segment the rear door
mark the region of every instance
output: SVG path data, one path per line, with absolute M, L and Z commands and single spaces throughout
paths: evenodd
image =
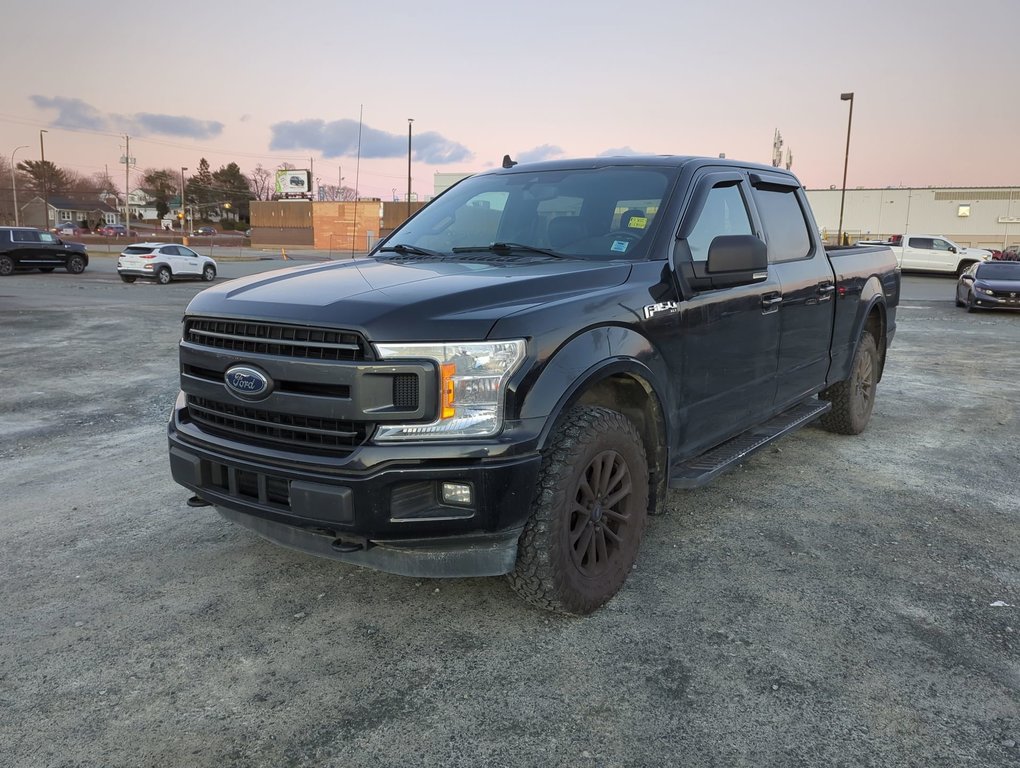
M 930 270 L 935 268 L 932 257 L 933 251 L 932 238 L 924 237 L 907 237 L 904 242 L 901 269 L 907 269 Z
M 779 174 L 752 174 L 753 196 L 765 233 L 770 271 L 780 282 L 782 302 L 779 307 L 780 336 L 776 382 L 776 407 L 785 407 L 819 391 L 825 383 L 829 366 L 833 324 L 835 277 L 823 248 L 811 234 L 812 224 L 806 212 L 810 210 L 802 191 L 793 179 Z
M 29 267 L 36 266 L 38 259 L 38 251 L 42 248 L 38 231 L 31 229 L 10 229 L 11 243 L 10 254 L 16 266 Z

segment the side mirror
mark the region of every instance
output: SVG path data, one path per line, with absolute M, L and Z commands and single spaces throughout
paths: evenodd
M 957 253 L 957 248 L 954 246 L 950 245 L 949 247 L 949 251 L 952 253 Z
M 750 284 L 766 280 L 768 276 L 767 248 L 764 242 L 752 235 L 717 236 L 713 239 L 709 247 L 706 271 L 713 288 L 719 288 Z
M 975 278 L 971 275 L 967 274 L 963 274 L 962 276 L 961 274 L 961 279 L 965 282 L 973 282 Z

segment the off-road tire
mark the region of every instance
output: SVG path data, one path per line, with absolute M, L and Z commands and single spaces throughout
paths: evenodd
M 202 276 L 202 280 L 206 282 L 212 282 L 216 277 L 216 269 L 211 265 L 206 265 L 203 269 Z
M 868 331 L 864 331 L 858 344 L 851 367 L 850 377 L 846 380 L 833 385 L 819 394 L 819 398 L 832 403 L 832 409 L 821 417 L 820 422 L 825 429 L 839 434 L 856 435 L 864 431 L 870 419 L 874 404 L 875 393 L 879 371 L 879 358 L 877 344 L 873 335 Z
M 80 274 L 85 271 L 86 265 L 85 261 L 82 256 L 74 255 L 67 261 L 66 268 L 67 272 L 73 274 Z
M 518 595 L 536 607 L 565 614 L 584 615 L 596 610 L 620 590 L 636 559 L 647 518 L 649 475 L 644 447 L 635 426 L 624 415 L 603 407 L 576 406 L 561 418 L 545 450 L 531 515 L 520 538 L 516 565 L 507 578 Z
M 163 266 L 156 271 L 155 276 L 157 282 L 162 285 L 168 285 L 172 280 L 172 273 L 168 267 Z
M 0 255 L 0 276 L 8 276 L 13 274 L 15 268 L 13 259 L 6 255 Z

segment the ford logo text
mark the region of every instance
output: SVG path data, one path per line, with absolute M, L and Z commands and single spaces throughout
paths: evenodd
M 256 398 L 268 394 L 270 390 L 270 379 L 265 374 L 258 370 L 247 366 L 233 366 L 225 372 L 225 384 L 232 393 L 243 398 Z

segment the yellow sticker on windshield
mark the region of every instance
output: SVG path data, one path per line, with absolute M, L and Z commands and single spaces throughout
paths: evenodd
M 632 216 L 626 224 L 627 228 L 632 228 L 643 229 L 647 227 L 648 220 L 646 217 L 642 217 Z

